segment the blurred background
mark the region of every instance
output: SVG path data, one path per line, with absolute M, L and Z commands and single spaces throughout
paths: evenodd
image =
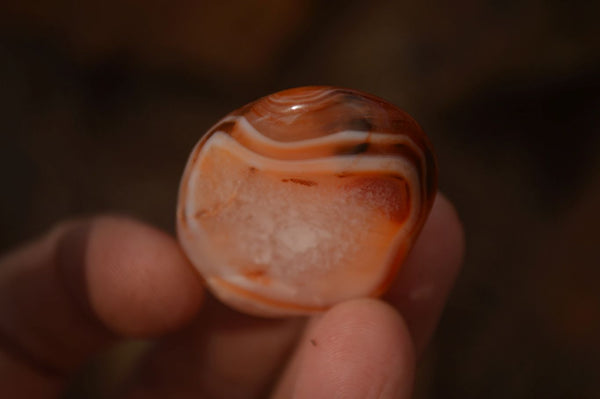
M 228 112 L 256 98 L 284 88 L 310 84 L 330 84 L 367 91 L 391 101 L 415 116 L 432 140 L 440 158 L 440 187 L 457 206 L 467 233 L 467 259 L 434 341 L 420 367 L 415 398 L 600 398 L 600 159 L 600 3 L 587 1 L 495 0 L 440 2 L 273 0 L 222 0 L 218 2 L 110 0 L 81 2 L 38 0 L 6 0 L 0 4 L 0 180 L 4 183 L 0 200 L 0 252 L 43 232 L 60 219 L 105 212 L 128 213 L 173 233 L 177 186 L 189 151 L 206 129 Z M 82 385 L 82 397 L 102 396 L 102 371 Z

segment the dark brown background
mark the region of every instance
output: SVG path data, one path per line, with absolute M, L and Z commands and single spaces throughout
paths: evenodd
M 0 4 L 0 226 L 0 250 L 4 251 L 42 232 L 58 220 L 79 215 L 116 211 L 134 215 L 172 232 L 178 180 L 191 147 L 211 124 L 228 112 L 260 96 L 289 87 L 310 84 L 330 84 L 365 90 L 394 102 L 418 119 L 438 149 L 442 190 L 456 203 L 466 228 L 468 244 L 466 262 L 433 345 L 421 363 L 416 398 L 600 398 L 600 298 L 597 287 L 600 281 L 600 156 L 600 3 L 584 1 L 482 1 L 426 2 L 271 0 L 222 0 L 211 5 L 182 0 L 149 3 L 135 0 L 86 2 L 13 0 Z M 97 378 L 83 384 L 81 390 L 101 391 Z

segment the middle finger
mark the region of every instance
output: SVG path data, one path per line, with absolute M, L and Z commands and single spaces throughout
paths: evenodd
M 263 319 L 245 315 L 228 308 L 213 298 L 207 298 L 207 305 L 196 320 L 187 328 L 160 341 L 143 357 L 138 371 L 132 379 L 126 392 L 126 398 L 145 399 L 170 397 L 185 398 L 256 398 L 265 396 L 280 373 L 280 367 L 286 360 L 305 323 L 303 318 L 280 319 Z

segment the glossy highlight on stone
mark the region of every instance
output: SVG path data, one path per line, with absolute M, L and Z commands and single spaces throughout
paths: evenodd
M 253 102 L 226 116 L 203 136 L 192 151 L 181 182 L 177 214 L 178 237 L 184 250 L 213 293 L 224 302 L 237 309 L 255 315 L 276 317 L 317 313 L 347 299 L 380 296 L 391 283 L 427 217 L 436 194 L 437 170 L 431 144 L 417 123 L 405 112 L 380 98 L 354 90 L 329 87 L 302 87 L 279 92 Z

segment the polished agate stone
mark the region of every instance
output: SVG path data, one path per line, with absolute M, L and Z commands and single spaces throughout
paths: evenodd
M 353 90 L 329 87 L 303 87 L 280 92 L 255 101 L 226 116 L 203 136 L 192 151 L 181 182 L 177 215 L 178 236 L 182 247 L 213 293 L 224 302 L 241 311 L 261 316 L 280 316 L 316 313 L 346 299 L 380 296 L 391 283 L 423 225 L 433 202 L 436 191 L 436 165 L 430 142 L 417 124 L 408 114 L 380 98 Z

